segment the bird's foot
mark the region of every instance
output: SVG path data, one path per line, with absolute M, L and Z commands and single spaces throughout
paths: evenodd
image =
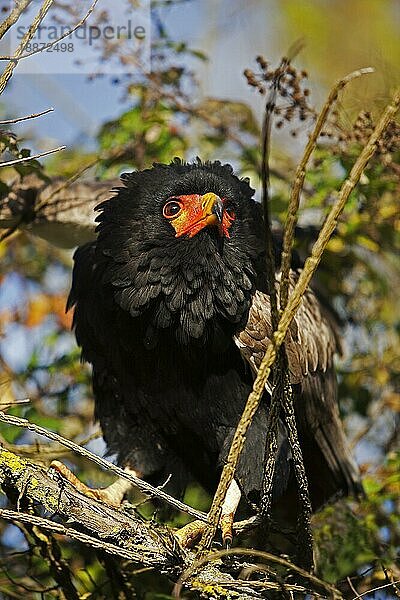
M 205 530 L 206 524 L 204 521 L 196 520 L 189 523 L 177 530 L 174 534 L 181 546 L 188 549 L 193 548 L 200 540 Z
M 199 520 L 195 520 L 177 530 L 174 534 L 183 548 L 190 549 L 194 547 L 201 539 L 202 535 L 203 535 L 207 524 L 204 522 Z M 231 548 L 233 536 L 233 527 L 234 513 L 227 515 L 222 515 L 220 521 L 220 527 L 222 534 L 222 538 L 225 549 Z
M 120 508 L 124 497 L 131 485 L 128 481 L 121 478 L 117 479 L 113 484 L 105 488 L 90 488 L 78 479 L 71 470 L 62 463 L 54 459 L 50 465 L 49 469 L 56 471 L 58 473 L 64 478 L 78 491 L 89 497 L 99 500 L 115 508 Z
M 221 530 L 223 543 L 225 548 L 230 548 L 233 540 L 233 524 L 235 515 L 241 496 L 240 488 L 234 479 L 228 489 L 222 508 L 219 526 Z M 205 530 L 207 523 L 197 520 L 186 525 L 175 532 L 175 536 L 184 548 L 192 548 L 201 538 Z
M 229 513 L 222 513 L 220 521 L 220 526 L 222 537 L 223 544 L 225 549 L 229 549 L 232 545 L 233 537 L 233 525 L 235 513 L 231 512 Z
M 227 549 L 231 547 L 233 539 L 233 525 L 235 514 L 241 498 L 241 492 L 239 487 L 235 480 L 232 481 L 227 491 L 225 499 L 222 508 L 220 521 L 220 525 L 224 547 Z

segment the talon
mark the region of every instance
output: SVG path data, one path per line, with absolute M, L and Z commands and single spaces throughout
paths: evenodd
M 63 477 L 79 492 L 87 496 L 105 503 L 114 508 L 120 508 L 125 494 L 130 489 L 131 485 L 128 481 L 121 478 L 117 479 L 113 484 L 105 488 L 90 488 L 80 481 L 68 467 L 62 463 L 56 460 L 53 460 L 48 468 L 54 470 L 57 472 Z
M 220 526 L 222 535 L 222 539 L 225 549 L 229 549 L 232 545 L 233 537 L 233 524 L 236 511 L 240 501 L 241 495 L 240 488 L 234 479 L 228 488 L 224 502 L 222 506 L 222 511 L 220 521 Z
M 220 526 L 222 534 L 222 538 L 225 549 L 229 549 L 232 545 L 233 537 L 233 530 L 234 512 L 227 514 L 222 514 L 220 522 Z
M 207 523 L 197 520 L 191 522 L 177 530 L 174 534 L 180 544 L 184 548 L 190 548 L 194 547 L 201 538 L 205 530 L 206 524 Z

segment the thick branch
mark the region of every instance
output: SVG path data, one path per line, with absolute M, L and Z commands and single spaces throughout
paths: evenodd
M 23 459 L 0 446 L 0 483 L 4 489 L 18 491 L 18 506 L 24 497 L 45 508 L 47 516 L 37 516 L 16 510 L 0 509 L 0 518 L 32 525 L 51 533 L 61 534 L 92 547 L 148 567 L 152 567 L 176 580 L 189 568 L 193 561 L 194 555 L 182 549 L 168 528 L 156 525 L 153 521 L 146 521 L 130 511 L 117 509 L 77 492 L 71 485 L 62 478 L 53 479 L 39 466 Z M 195 590 L 221 600 L 228 596 L 243 600 L 258 598 L 257 582 L 235 580 L 232 576 L 220 570 L 221 562 L 203 565 L 184 580 L 185 588 Z M 269 585 L 271 589 L 279 589 L 279 585 L 271 581 Z M 58 517 L 58 522 L 52 520 L 53 515 Z M 60 517 L 65 523 L 59 522 Z
M 112 196 L 112 188 L 122 184 L 117 179 L 104 182 L 94 181 L 68 181 L 61 178 L 56 178 L 49 182 L 44 181 L 36 175 L 32 174 L 12 186 L 12 190 L 0 203 L 0 228 L 9 229 L 24 227 L 36 235 L 45 239 L 56 246 L 66 248 L 72 248 L 91 240 L 95 239 L 95 215 L 94 208 L 101 202 Z
M 116 509 L 79 493 L 65 479 L 54 480 L 42 468 L 19 457 L 4 448 L 0 448 L 0 481 L 3 487 L 17 489 L 20 495 L 40 503 L 49 515 L 57 514 L 68 521 L 68 527 L 62 526 L 46 518 L 32 524 L 45 525 L 46 529 L 58 532 L 98 547 L 122 557 L 134 560 L 148 566 L 156 566 L 173 570 L 183 562 L 184 558 L 176 542 L 169 532 L 148 523 L 135 516 Z M 32 522 L 32 515 L 21 515 L 19 521 Z M 7 517 L 7 513 L 1 516 Z

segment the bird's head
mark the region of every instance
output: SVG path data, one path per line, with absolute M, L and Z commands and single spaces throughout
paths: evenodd
M 119 188 L 116 196 L 100 205 L 97 251 L 99 259 L 106 262 L 105 281 L 113 286 L 115 299 L 121 307 L 135 317 L 145 312 L 152 315 L 153 325 L 156 329 L 174 327 L 180 341 L 187 343 L 193 338 L 199 339 L 208 335 L 215 317 L 221 317 L 231 323 L 237 323 L 246 316 L 250 298 L 254 290 L 264 248 L 260 208 L 252 198 L 254 192 L 247 179 L 238 179 L 231 166 L 215 162 L 184 163 L 176 158 L 170 165 L 156 164 L 151 169 L 125 174 L 121 178 L 126 187 Z
M 180 237 L 186 235 L 190 238 L 199 233 L 202 229 L 214 227 L 219 238 L 230 237 L 229 230 L 232 223 L 235 219 L 235 212 L 232 206 L 225 198 L 221 198 L 215 192 L 208 192 L 204 194 L 188 194 L 176 195 L 167 199 L 163 207 L 163 215 L 171 224 L 175 231 L 175 237 Z

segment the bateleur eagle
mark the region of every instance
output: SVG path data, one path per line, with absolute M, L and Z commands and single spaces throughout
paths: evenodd
M 254 191 L 246 179 L 239 179 L 230 166 L 215 162 L 185 163 L 176 158 L 171 164 L 155 164 L 151 169 L 125 174 L 115 196 L 99 205 L 97 240 L 77 249 L 69 305 L 75 306 L 74 327 L 83 358 L 92 364 L 95 410 L 110 454 L 116 454 L 119 465 L 128 467 L 152 483 L 161 484 L 171 475 L 167 491 L 180 496 L 189 480 L 197 480 L 211 493 L 215 491 L 220 473 L 262 357 L 272 333 L 265 264 L 264 229 L 261 206 L 253 200 Z M 339 342 L 330 315 L 311 291 L 307 291 L 285 341 L 295 405 L 295 412 L 313 508 L 317 508 L 336 494 L 357 494 L 360 488 L 359 475 L 348 450 L 337 404 L 337 384 L 333 361 Z M 253 508 L 259 504 L 269 403 L 268 389 L 250 427 L 234 478 L 242 497 L 242 504 Z M 276 507 L 294 483 L 292 463 L 285 427 L 280 421 L 273 499 Z M 292 285 L 297 278 L 296 270 L 291 272 Z

